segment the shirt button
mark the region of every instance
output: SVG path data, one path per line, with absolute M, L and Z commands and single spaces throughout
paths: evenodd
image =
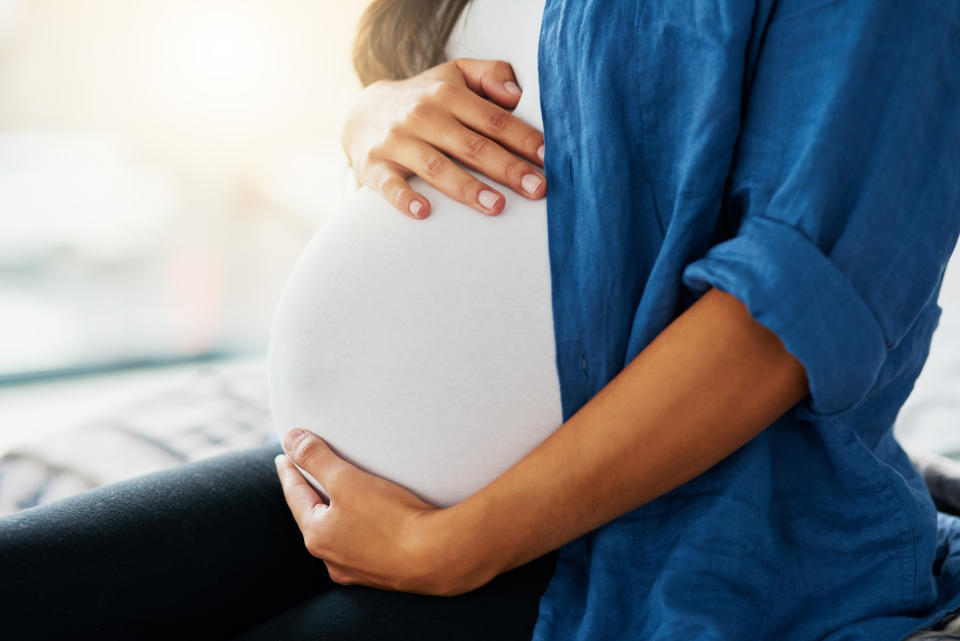
M 581 355 L 580 364 L 581 368 L 585 376 L 588 375 L 587 362 L 586 358 L 584 354 Z

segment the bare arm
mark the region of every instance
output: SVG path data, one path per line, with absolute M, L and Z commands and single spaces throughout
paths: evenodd
M 284 440 L 290 458 L 314 475 L 330 491 L 331 503 L 327 506 L 283 456 L 277 462 L 287 499 L 312 554 L 324 559 L 335 582 L 435 594 L 458 594 L 481 586 L 496 575 L 535 558 L 667 492 L 708 469 L 754 437 L 808 393 L 804 369 L 772 332 L 753 320 L 739 299 L 712 289 L 670 325 L 615 378 L 552 435 L 493 482 L 461 503 L 438 510 L 403 488 L 362 471 L 339 458 L 320 438 L 308 433 Z
M 443 521 L 431 530 L 448 533 L 452 550 L 475 550 L 468 587 L 535 558 L 663 494 L 702 473 L 754 437 L 807 394 L 805 371 L 772 332 L 753 320 L 740 300 L 718 290 L 711 290 L 669 326 L 616 377 L 550 437 L 492 483 L 463 502 L 429 516 Z

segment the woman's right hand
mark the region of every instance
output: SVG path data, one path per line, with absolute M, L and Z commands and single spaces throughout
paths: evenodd
M 378 191 L 401 212 L 418 219 L 429 215 L 430 203 L 424 196 L 411 188 L 407 178 L 417 175 L 444 194 L 487 215 L 500 214 L 506 200 L 500 191 L 479 180 L 456 164 L 452 158 L 531 199 L 540 199 L 546 193 L 546 180 L 542 170 L 544 149 L 542 133 L 508 112 L 518 103 L 521 93 L 510 65 L 501 61 L 455 59 L 429 69 L 409 79 L 395 81 L 384 80 L 373 83 L 361 92 L 345 125 L 341 141 L 359 182 Z

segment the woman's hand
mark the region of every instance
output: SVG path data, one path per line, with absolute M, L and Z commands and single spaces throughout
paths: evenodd
M 471 590 L 492 579 L 470 565 L 471 555 L 459 553 L 456 535 L 443 520 L 444 511 L 425 502 L 401 486 L 364 471 L 341 458 L 318 436 L 303 430 L 292 430 L 285 435 L 284 445 L 287 455 L 278 455 L 276 465 L 287 503 L 303 535 L 305 544 L 310 554 L 323 560 L 333 581 L 344 585 L 359 584 L 383 589 L 434 595 L 455 595 Z M 290 460 L 312 475 L 328 493 L 329 503 L 325 502 Z
M 453 162 L 452 158 L 531 199 L 541 198 L 546 192 L 546 176 L 535 166 L 543 163 L 543 135 L 504 109 L 516 107 L 521 94 L 511 67 L 506 62 L 458 59 L 438 65 L 409 79 L 395 81 L 383 80 L 371 84 L 360 94 L 345 125 L 341 141 L 359 181 L 378 191 L 400 211 L 414 218 L 425 218 L 431 209 L 429 201 L 411 188 L 406 179 L 415 174 L 446 195 L 487 215 L 496 215 L 502 211 L 505 199 L 498 190 L 478 180 Z

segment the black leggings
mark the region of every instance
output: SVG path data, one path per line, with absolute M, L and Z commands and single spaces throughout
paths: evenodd
M 335 584 L 329 579 L 323 562 L 310 556 L 283 499 L 272 458 L 280 451 L 279 444 L 225 455 L 102 487 L 0 519 L 0 636 L 11 639 L 157 639 L 330 640 L 379 639 L 507 640 L 531 638 L 541 596 L 554 572 L 556 551 L 501 575 L 483 587 L 455 597 L 428 596 Z

